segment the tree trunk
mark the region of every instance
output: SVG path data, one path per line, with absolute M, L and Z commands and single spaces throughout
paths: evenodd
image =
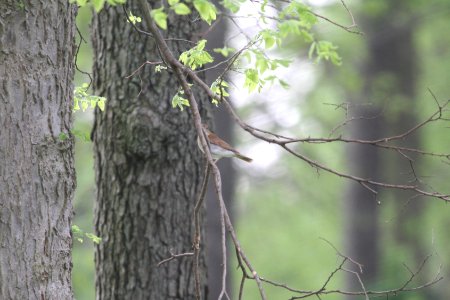
M 73 138 L 59 139 L 61 132 L 68 136 L 72 125 L 73 66 L 75 21 L 75 10 L 67 0 L 51 1 L 17 1 L 7 0 L 0 3 L 0 194 L 0 299 L 72 299 L 71 276 L 71 251 L 72 241 L 70 229 L 72 213 L 72 201 L 75 184 L 75 172 L 73 162 Z
M 222 289 L 222 253 L 221 230 L 221 221 L 220 210 L 213 181 L 211 180 L 209 184 L 206 196 L 207 218 L 207 253 L 208 281 L 209 299 L 217 299 Z M 221 173 L 223 197 L 230 216 L 233 220 L 233 210 L 235 183 L 235 169 L 233 168 L 232 159 L 223 159 L 218 162 L 218 166 Z M 213 111 L 214 125 L 214 132 L 226 141 L 233 145 L 233 127 L 234 122 L 224 106 L 220 106 Z M 223 19 L 207 34 L 208 44 L 208 51 L 213 55 L 215 63 L 224 61 L 224 57 L 212 51 L 215 48 L 222 48 L 224 45 L 225 36 L 227 29 L 227 21 Z M 206 79 L 208 84 L 212 84 L 223 71 L 226 66 L 211 69 L 206 72 Z M 231 286 L 232 272 L 229 271 L 226 284 L 228 293 L 232 295 Z M 230 253 L 234 253 L 234 251 L 228 251 L 227 256 L 228 270 L 232 270 Z M 218 5 L 217 1 L 213 2 Z
M 375 139 L 384 136 L 400 134 L 417 122 L 414 116 L 416 62 L 417 58 L 415 54 L 413 41 L 414 23 L 411 17 L 407 18 L 409 4 L 405 1 L 386 1 L 385 10 L 376 14 L 372 13 L 361 17 L 363 21 L 368 45 L 368 58 L 363 69 L 366 85 L 363 97 L 372 103 L 371 114 L 357 110 L 352 117 L 366 117 L 353 124 L 356 138 L 365 139 Z M 364 271 L 361 275 L 366 287 L 374 286 L 377 280 L 378 270 L 377 266 L 380 262 L 378 216 L 379 208 L 373 194 L 363 187 L 356 183 L 351 183 L 346 198 L 348 255 L 364 265 Z M 379 151 L 370 146 L 355 145 L 350 147 L 349 160 L 352 172 L 366 178 L 377 179 L 381 180 L 381 164 L 385 164 L 383 168 L 384 179 L 399 183 L 406 182 L 411 179 L 407 174 L 409 165 L 405 159 L 396 153 L 394 158 L 386 156 L 381 157 Z M 395 230 L 399 239 L 407 238 L 403 218 L 409 218 L 405 215 L 399 219 Z M 393 191 L 394 199 L 399 208 L 410 195 L 402 191 Z M 417 148 L 419 143 L 417 136 L 408 138 L 408 142 L 401 145 L 412 148 Z M 349 289 L 362 289 L 357 280 L 353 275 L 349 275 Z M 380 101 L 387 100 L 387 112 L 382 110 Z M 417 211 L 415 203 L 411 205 L 413 211 Z M 393 160 L 386 166 L 389 158 Z
M 204 168 L 204 159 L 198 148 L 196 134 L 189 110 L 182 111 L 171 106 L 171 100 L 179 88 L 175 74 L 168 70 L 157 73 L 153 65 L 146 65 L 130 78 L 125 78 L 147 61 L 161 61 L 153 38 L 137 33 L 127 21 L 122 8 L 109 7 L 93 18 L 94 69 L 94 88 L 97 94 L 108 98 L 105 112 L 97 111 L 93 136 L 95 144 L 97 199 L 95 213 L 95 225 L 97 234 L 102 238 L 101 244 L 97 246 L 95 256 L 97 273 L 96 277 L 97 299 L 156 299 L 195 299 L 193 257 L 180 257 L 157 267 L 158 263 L 174 254 L 192 252 L 194 230 L 193 223 L 193 211 L 202 180 Z M 200 27 L 199 22 L 191 22 L 191 16 L 184 17 L 176 16 L 176 20 L 168 18 L 168 30 L 163 32 L 169 37 L 193 40 Z M 200 271 L 202 275 L 202 298 L 206 297 L 206 284 L 205 251 L 201 248 Z M 193 45 L 179 40 L 169 40 L 170 44 L 176 56 Z M 139 16 L 143 15 L 135 3 L 129 0 L 127 9 Z M 209 101 L 197 92 L 195 97 L 201 105 Z

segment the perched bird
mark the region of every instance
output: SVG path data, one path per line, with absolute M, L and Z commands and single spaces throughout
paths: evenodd
M 211 132 L 205 124 L 201 124 L 206 137 L 209 142 L 210 150 L 212 157 L 216 161 L 223 157 L 234 157 L 238 158 L 247 162 L 251 162 L 252 159 L 243 155 L 236 150 L 232 148 L 229 144 L 217 136 L 215 133 Z M 204 152 L 199 138 L 198 136 L 197 141 L 198 145 L 201 151 Z

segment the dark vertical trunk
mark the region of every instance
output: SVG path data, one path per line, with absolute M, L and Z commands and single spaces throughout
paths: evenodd
M 414 116 L 415 76 L 417 69 L 416 64 L 417 58 L 414 51 L 413 36 L 415 28 L 412 20 L 405 19 L 408 9 L 408 1 L 399 1 L 393 2 L 387 1 L 389 7 L 380 14 L 365 15 L 360 18 L 364 21 L 368 48 L 368 57 L 363 72 L 366 83 L 365 92 L 362 97 L 373 104 L 371 115 L 358 111 L 353 117 L 379 117 L 373 120 L 362 120 L 352 125 L 357 138 L 372 139 L 401 133 L 417 121 Z M 374 285 L 377 279 L 378 271 L 377 265 L 380 261 L 378 219 L 378 206 L 372 193 L 355 183 L 350 183 L 346 199 L 348 254 L 364 265 L 364 272 L 362 276 L 367 288 Z M 349 164 L 352 172 L 366 178 L 381 179 L 381 166 L 384 162 L 383 173 L 391 172 L 392 175 L 382 177 L 394 182 L 405 182 L 412 178 L 407 178 L 408 164 L 400 157 L 381 157 L 379 151 L 367 146 L 352 146 L 350 151 Z M 395 201 L 402 203 L 401 199 L 408 199 L 408 194 L 401 191 L 393 192 Z M 410 137 L 407 143 L 401 145 L 418 148 L 417 137 Z M 349 289 L 361 289 L 356 278 L 352 277 L 349 281 Z M 405 234 L 404 227 L 401 223 L 397 229 L 399 238 Z M 381 105 L 386 106 L 389 113 L 381 110 Z M 387 103 L 381 104 L 384 99 Z M 400 223 L 404 222 L 399 218 Z
M 0 8 L 0 299 L 72 299 L 71 276 L 71 250 L 72 242 L 70 228 L 72 213 L 72 201 L 75 184 L 75 173 L 73 165 L 73 138 L 59 139 L 61 132 L 68 136 L 72 125 L 73 70 L 75 10 L 66 0 L 52 1 L 11 1 L 1 1 Z
M 222 289 L 222 259 L 221 224 L 220 209 L 212 180 L 211 179 L 206 196 L 207 218 L 207 258 L 209 299 L 217 299 Z M 233 200 L 235 185 L 235 171 L 233 167 L 231 159 L 222 159 L 217 163 L 221 173 L 223 195 L 225 203 L 228 209 L 230 216 L 233 217 Z M 213 109 L 214 125 L 214 131 L 223 139 L 233 145 L 233 121 L 223 105 Z M 224 46 L 225 35 L 227 30 L 227 24 L 225 20 L 221 20 L 207 36 L 209 49 L 220 48 Z M 220 67 L 206 71 L 206 80 L 209 85 L 222 73 L 224 68 Z M 227 290 L 231 295 L 231 273 L 227 278 Z M 215 63 L 225 60 L 220 54 L 214 53 Z M 226 259 L 229 265 L 228 268 L 230 271 L 230 259 Z
M 378 200 L 373 193 L 359 184 L 354 182 L 349 182 L 347 188 L 345 199 L 345 218 L 346 222 L 345 227 L 347 255 L 363 265 L 363 272 L 360 276 L 368 289 L 375 281 L 378 273 L 379 253 L 379 238 L 378 217 L 379 207 L 377 203 Z M 351 173 L 364 178 L 379 179 L 381 170 L 380 165 L 380 154 L 378 150 L 370 146 L 356 145 L 352 145 L 348 147 L 348 168 Z M 366 107 L 362 104 L 355 104 L 356 108 L 352 110 L 351 116 L 367 118 L 352 123 L 352 137 L 362 139 L 375 139 L 379 137 L 383 130 L 383 123 L 379 116 L 376 120 L 371 117 L 379 115 L 380 111 L 377 107 Z M 349 274 L 347 284 L 349 290 L 361 290 L 360 283 L 355 275 Z M 354 271 L 359 271 L 358 267 L 352 266 Z
M 96 167 L 97 198 L 95 224 L 97 234 L 103 239 L 95 254 L 97 274 L 96 279 L 97 299 L 156 299 L 195 299 L 193 257 L 184 257 L 176 259 L 157 267 L 158 263 L 174 253 L 192 252 L 194 230 L 193 223 L 193 211 L 203 174 L 203 158 L 196 143 L 196 134 L 189 111 L 172 108 L 171 100 L 179 87 L 176 77 L 170 70 L 156 73 L 154 66 L 147 65 L 130 78 L 125 78 L 147 61 L 155 62 L 161 60 L 153 38 L 137 33 L 126 20 L 122 9 L 109 7 L 99 14 L 93 20 L 93 44 L 96 55 L 94 66 L 94 88 L 97 94 L 108 97 L 105 113 L 97 111 L 94 132 Z M 191 22 L 191 16 L 184 17 L 176 16 L 176 20 L 169 20 L 167 33 L 169 37 L 192 40 L 198 32 L 199 24 Z M 190 43 L 171 40 L 170 44 L 176 56 L 191 47 Z M 202 275 L 202 297 L 206 295 L 204 248 L 200 260 L 200 271 Z M 133 1 L 129 1 L 128 9 L 138 16 L 143 15 Z M 196 97 L 202 104 L 209 101 L 197 92 Z

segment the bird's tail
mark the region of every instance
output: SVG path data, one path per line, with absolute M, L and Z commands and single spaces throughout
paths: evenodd
M 249 163 L 252 162 L 253 159 L 250 158 L 243 155 L 239 153 L 236 153 L 236 157 Z

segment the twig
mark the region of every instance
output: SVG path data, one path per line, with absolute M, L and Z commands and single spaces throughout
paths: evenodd
M 174 254 L 170 251 L 171 256 L 168 258 L 161 261 L 157 264 L 157 267 L 159 267 L 163 264 L 168 262 L 177 258 L 188 256 L 192 256 L 195 254 L 191 252 L 189 252 L 178 254 Z

